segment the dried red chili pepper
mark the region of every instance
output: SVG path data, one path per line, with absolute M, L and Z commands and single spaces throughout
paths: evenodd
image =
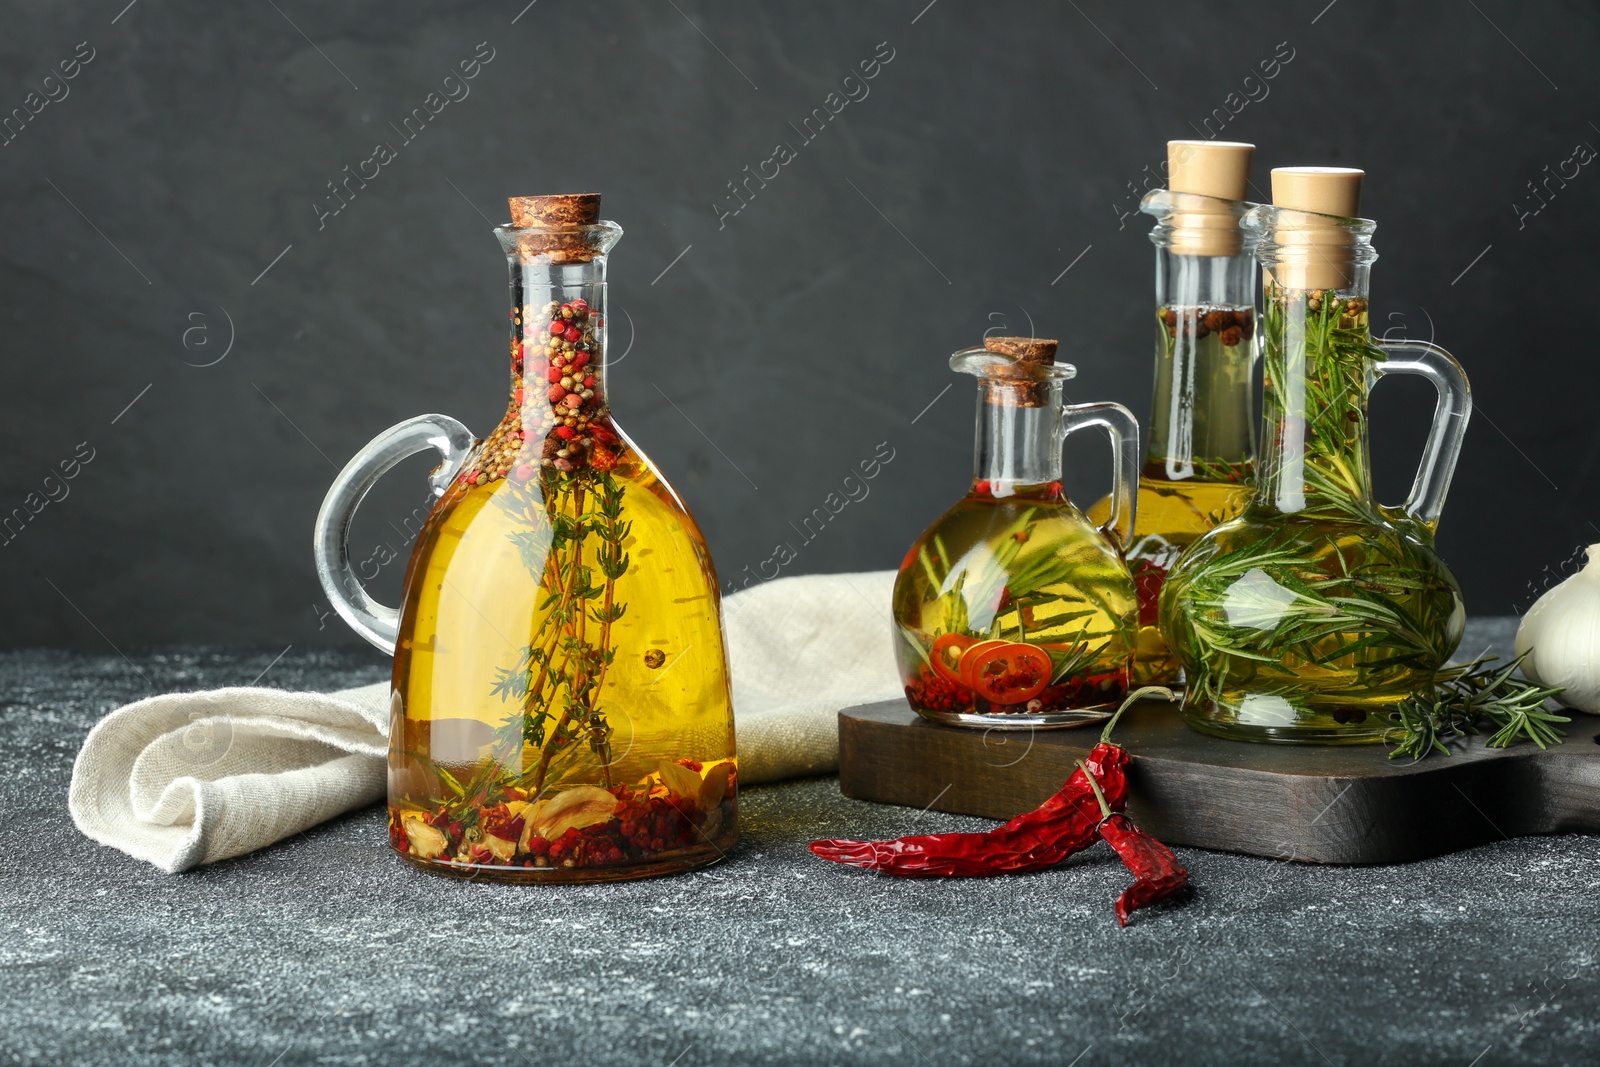
M 1027 872 L 1055 866 L 1100 838 L 1101 798 L 1114 810 L 1120 810 L 1126 799 L 1128 753 L 1107 739 L 1121 712 L 1142 696 L 1161 693 L 1172 699 L 1171 691 L 1158 687 L 1145 687 L 1130 694 L 1106 726 L 1100 741 L 1060 790 L 1042 805 L 988 832 L 922 835 L 884 841 L 827 840 L 812 842 L 809 849 L 821 858 L 903 877 L 974 877 Z
M 1098 828 L 1100 836 L 1112 847 L 1135 878 L 1135 883 L 1121 894 L 1116 903 L 1116 911 L 1120 925 L 1125 927 L 1133 910 L 1168 899 L 1183 890 L 1188 885 L 1188 872 L 1165 845 L 1139 828 L 1120 811 L 1113 811 L 1110 797 L 1102 793 L 1091 777 L 1088 784 L 1097 796 L 1103 816 Z
M 1025 813 L 989 832 L 924 835 L 881 841 L 825 840 L 812 842 L 810 848 L 818 857 L 902 877 L 974 877 L 1026 872 L 1052 867 L 1098 840 L 1099 808 L 1084 770 L 1076 770 L 1060 790 L 1036 810 Z M 1116 745 L 1100 744 L 1088 755 L 1087 766 L 1101 782 L 1109 803 L 1120 805 L 1126 796 L 1126 752 Z

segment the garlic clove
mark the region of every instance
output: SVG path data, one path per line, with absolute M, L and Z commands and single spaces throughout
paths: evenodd
M 1565 688 L 1556 699 L 1568 707 L 1600 715 L 1600 543 L 1587 547 L 1587 565 L 1555 587 L 1545 592 L 1521 619 L 1515 645 L 1517 655 L 1527 655 L 1522 664 L 1522 674 L 1538 685 Z

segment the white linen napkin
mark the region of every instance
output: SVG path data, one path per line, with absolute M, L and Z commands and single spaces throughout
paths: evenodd
M 74 766 L 67 802 L 74 821 L 84 835 L 172 873 L 248 853 L 384 796 L 389 684 L 385 683 L 327 694 L 240 687 L 150 697 L 111 712 L 89 731 Z M 741 783 L 753 784 L 837 770 L 837 712 L 844 707 L 899 696 L 902 690 L 892 653 L 890 607 L 894 571 L 779 578 L 736 593 L 724 601 Z

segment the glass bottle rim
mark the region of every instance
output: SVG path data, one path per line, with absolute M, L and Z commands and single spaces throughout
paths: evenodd
M 569 226 L 543 226 L 517 227 L 510 223 L 495 226 L 494 231 L 504 251 L 530 261 L 552 260 L 551 252 L 561 249 L 582 248 L 596 258 L 605 257 L 625 233 L 621 226 L 609 220 L 601 220 L 594 223 Z
M 958 350 L 952 354 L 949 361 L 951 369 L 957 372 L 970 374 L 985 380 L 1055 382 L 1071 380 L 1078 374 L 1074 365 L 1063 363 L 1037 364 L 1030 365 L 1015 357 L 993 352 L 981 346 Z
M 1251 203 L 1242 217 L 1241 226 L 1263 237 L 1269 237 L 1273 231 L 1322 230 L 1341 229 L 1353 236 L 1370 238 L 1377 225 L 1374 220 L 1358 217 L 1351 217 L 1312 212 L 1269 204 Z

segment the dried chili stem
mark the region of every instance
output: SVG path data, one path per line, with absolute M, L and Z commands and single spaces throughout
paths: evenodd
M 1131 705 L 1148 696 L 1160 696 L 1170 702 L 1177 701 L 1177 697 L 1171 689 L 1163 686 L 1145 686 L 1134 690 L 1127 695 L 1117 710 L 1106 723 L 1100 738 L 1101 744 L 1110 744 L 1110 735 L 1122 715 Z

